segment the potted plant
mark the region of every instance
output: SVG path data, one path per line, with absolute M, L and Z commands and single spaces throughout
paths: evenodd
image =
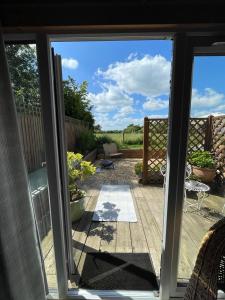
M 78 187 L 77 182 L 79 180 L 81 181 L 90 176 L 94 174 L 96 170 L 95 166 L 90 162 L 83 160 L 83 155 L 79 153 L 67 152 L 67 157 L 68 179 L 68 188 L 70 196 L 70 203 L 71 221 L 73 222 L 77 221 L 81 218 L 83 214 L 85 209 L 84 204 L 85 191 L 82 190 Z
M 189 162 L 192 166 L 192 171 L 194 175 L 198 177 L 201 181 L 208 183 L 212 182 L 216 174 L 215 161 L 212 154 L 208 151 L 204 151 L 198 150 L 200 151 L 195 151 L 191 153 L 189 158 Z

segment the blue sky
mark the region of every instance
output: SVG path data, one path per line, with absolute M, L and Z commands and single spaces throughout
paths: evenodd
M 155 117 L 167 117 L 168 111 L 169 86 L 172 54 L 172 41 L 108 41 L 106 42 L 74 42 L 54 43 L 55 52 L 62 56 L 63 74 L 64 80 L 70 75 L 79 83 L 85 80 L 88 81 L 88 96 L 93 106 L 93 113 L 95 117 L 96 123 L 101 125 L 104 130 L 117 129 L 124 129 L 129 123 L 142 124 L 144 116 Z M 224 74 L 225 66 L 225 57 L 199 57 L 194 59 L 194 68 L 192 92 L 192 108 L 191 112 L 192 116 L 205 116 L 211 114 L 220 114 L 225 113 L 225 78 Z

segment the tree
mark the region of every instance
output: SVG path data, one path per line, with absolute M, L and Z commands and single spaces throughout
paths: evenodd
M 37 63 L 36 50 L 33 45 L 23 44 L 11 44 L 6 46 L 6 53 L 7 55 L 11 80 L 17 104 L 23 103 L 35 106 L 40 106 L 39 78 Z M 85 81 L 79 85 L 73 78 L 69 77 L 67 80 L 63 81 L 65 106 L 65 112 L 67 116 L 88 122 L 92 129 L 94 125 L 94 119 L 91 111 L 92 107 L 88 98 L 87 86 L 88 86 L 87 82 Z
M 94 126 L 94 131 L 97 132 L 101 132 L 101 129 L 102 131 L 101 125 L 98 124 Z
M 81 120 L 83 120 L 89 123 L 90 127 L 93 128 L 94 126 L 94 118 L 91 111 L 92 109 L 92 105 L 91 107 L 90 101 L 87 96 L 88 92 L 87 91 L 87 87 L 88 85 L 86 81 L 83 82 L 79 85 L 74 79 L 69 76 L 67 80 L 63 81 L 64 92 L 65 114 L 68 116 Z
M 36 49 L 32 45 L 24 44 L 10 44 L 6 46 L 6 51 L 11 79 L 13 89 L 15 95 L 16 103 L 24 103 L 39 106 L 40 100 L 38 71 L 37 64 Z
M 142 128 L 143 127 L 139 125 L 129 124 L 125 130 L 125 132 L 129 133 L 134 132 L 139 132 L 140 131 L 141 133 Z

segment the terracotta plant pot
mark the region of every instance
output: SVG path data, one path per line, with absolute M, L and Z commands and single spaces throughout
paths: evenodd
M 216 170 L 214 169 L 206 168 L 202 168 L 194 166 L 192 166 L 192 171 L 195 176 L 196 176 L 202 181 L 206 183 L 208 183 L 212 182 L 216 174 Z
M 70 207 L 71 221 L 74 222 L 80 220 L 83 215 L 83 214 L 85 210 L 84 202 L 84 198 L 85 197 L 81 198 L 72 202 L 70 202 Z

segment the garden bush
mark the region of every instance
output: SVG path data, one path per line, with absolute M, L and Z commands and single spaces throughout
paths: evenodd
M 130 145 L 142 145 L 143 143 L 143 138 L 141 137 L 136 137 L 138 138 L 128 139 L 126 140 L 125 138 L 125 144 Z
M 134 169 L 135 167 L 135 174 L 139 176 L 140 175 L 142 174 L 143 168 L 143 163 L 142 162 L 138 162 L 137 164 L 136 162 Z
M 106 143 L 112 143 L 113 141 L 114 140 L 110 137 L 105 135 L 100 136 L 96 137 L 96 141 L 97 145 L 101 145 L 101 146 Z
M 85 155 L 91 151 L 91 150 L 95 149 L 97 144 L 96 143 L 96 138 L 92 130 L 88 130 L 90 131 L 84 131 L 78 139 L 77 142 L 77 147 L 79 151 L 80 152 Z

